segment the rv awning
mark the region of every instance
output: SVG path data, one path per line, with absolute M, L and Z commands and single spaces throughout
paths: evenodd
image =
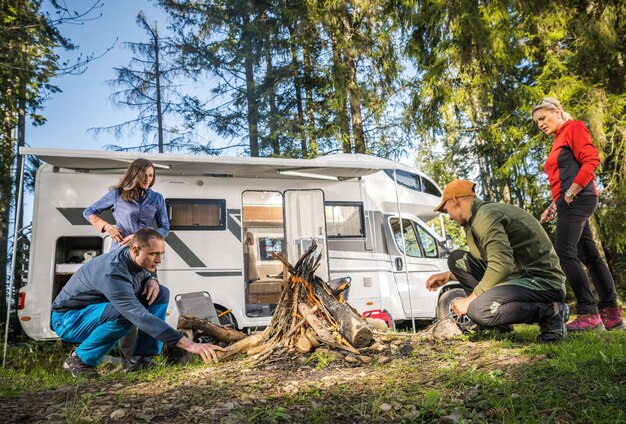
M 290 159 L 189 155 L 88 150 L 53 149 L 21 147 L 20 153 L 24 155 L 33 155 L 47 163 L 60 168 L 83 170 L 105 171 L 109 170 L 118 172 L 126 168 L 135 158 L 142 157 L 148 159 L 154 164 L 160 174 L 187 175 L 227 176 L 250 178 L 314 178 L 347 179 L 369 175 L 384 169 L 404 169 L 411 172 L 416 172 L 412 168 L 389 160 L 360 154 L 339 154 L 310 159 Z

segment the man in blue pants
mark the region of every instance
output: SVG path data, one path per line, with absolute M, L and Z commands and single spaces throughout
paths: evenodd
M 97 257 L 83 265 L 69 280 L 52 304 L 52 327 L 63 341 L 79 344 L 62 365 L 75 377 L 97 377 L 96 367 L 109 350 L 135 325 L 139 330 L 132 358 L 126 371 L 135 371 L 153 365 L 151 357 L 159 354 L 164 342 L 201 356 L 205 362 L 217 361 L 216 350 L 225 350 L 218 346 L 202 343 L 195 343 L 165 323 L 166 310 L 169 300 L 169 290 L 158 283 L 152 274 L 161 262 L 165 247 L 164 239 L 156 230 L 145 228 L 136 232 L 129 246 Z

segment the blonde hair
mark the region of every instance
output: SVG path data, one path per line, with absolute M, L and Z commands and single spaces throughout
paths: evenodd
M 531 111 L 531 117 L 534 115 L 535 111 L 542 109 L 556 110 L 560 111 L 562 117 L 564 121 L 573 119 L 571 115 L 563 110 L 562 106 L 558 99 L 550 97 L 545 97 L 540 100 L 540 102 L 533 107 Z

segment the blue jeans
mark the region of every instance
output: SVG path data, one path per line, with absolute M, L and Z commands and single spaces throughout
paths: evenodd
M 78 343 L 79 345 L 76 349 L 77 356 L 88 366 L 97 366 L 102 359 L 113 347 L 116 343 L 130 331 L 132 324 L 109 302 L 88 305 L 83 309 L 52 313 L 52 328 L 63 341 L 70 343 Z M 140 330 L 139 330 L 133 354 L 139 356 L 147 356 L 158 355 L 161 351 L 162 343 Z M 152 315 L 164 321 L 169 300 L 169 291 L 166 287 L 159 285 L 159 293 L 153 304 L 148 306 L 145 299 L 140 299 L 141 302 Z

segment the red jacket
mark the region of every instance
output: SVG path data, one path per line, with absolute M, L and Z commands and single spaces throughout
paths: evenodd
M 544 165 L 544 170 L 549 178 L 553 200 L 555 201 L 569 189 L 572 183 L 576 183 L 584 188 L 577 195 L 598 195 L 594 180 L 594 172 L 600 162 L 597 150 L 592 142 L 590 132 L 582 121 L 568 120 L 557 130 L 552 149 Z

